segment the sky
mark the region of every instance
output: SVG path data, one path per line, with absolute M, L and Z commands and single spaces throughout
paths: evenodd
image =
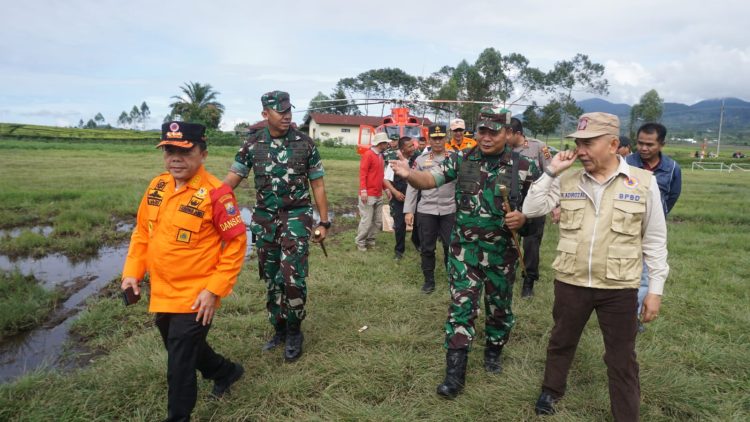
M 168 105 L 187 81 L 207 83 L 220 93 L 218 99 L 226 108 L 221 128 L 229 131 L 237 123 L 261 120 L 260 96 L 273 89 L 288 90 L 296 107 L 295 121 L 300 121 L 311 98 L 320 91 L 329 95 L 338 80 L 375 68 L 397 67 L 415 76 L 426 76 L 446 65 L 454 66 L 464 59 L 472 64 L 484 48 L 492 47 L 504 54 L 515 52 L 527 57 L 531 65 L 547 72 L 557 62 L 581 53 L 606 67 L 605 75 L 610 84 L 608 102 L 634 104 L 647 90 L 656 89 L 665 101 L 691 104 L 707 98 L 736 97 L 750 101 L 750 1 L 599 0 L 502 2 L 489 0 L 374 2 L 321 0 L 317 1 L 122 1 L 110 0 L 22 1 L 0 0 L 0 122 L 72 126 L 101 112 L 108 123 L 115 124 L 120 113 L 146 101 L 153 113 L 148 128 L 157 128 L 169 110 Z M 591 98 L 591 94 L 577 93 L 578 99 Z

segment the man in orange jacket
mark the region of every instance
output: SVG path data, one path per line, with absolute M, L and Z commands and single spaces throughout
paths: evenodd
M 451 151 L 459 152 L 463 150 L 470 149 L 477 145 L 477 141 L 469 137 L 465 136 L 466 125 L 463 119 L 455 118 L 450 123 L 450 129 L 452 133 L 452 137 L 446 145 L 446 150 Z
M 203 165 L 207 154 L 205 126 L 181 122 L 167 122 L 162 127 L 162 140 L 157 146 L 163 149 L 166 171 L 153 179 L 142 199 L 122 275 L 121 289 L 132 288 L 136 295 L 140 294 L 140 283 L 145 273 L 149 273 L 151 293 L 149 311 L 156 314 L 155 320 L 168 354 L 168 421 L 189 421 L 197 396 L 196 368 L 207 379 L 214 380 L 213 395 L 220 398 L 242 375 L 245 369 L 213 351 L 205 340 L 221 298 L 231 293 L 244 260 L 247 239 L 244 225 L 232 189 L 206 171 Z

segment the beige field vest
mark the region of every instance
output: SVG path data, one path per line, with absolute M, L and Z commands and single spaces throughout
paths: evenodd
M 560 176 L 560 194 L 561 216 L 559 227 L 560 237 L 557 249 L 557 255 L 552 265 L 556 272 L 556 278 L 565 283 L 586 287 L 610 289 L 639 288 L 642 267 L 642 223 L 650 196 L 651 173 L 635 167 L 629 166 L 630 178 L 620 172 L 603 191 L 598 213 L 591 192 L 586 192 L 581 186 L 583 170 L 568 172 Z

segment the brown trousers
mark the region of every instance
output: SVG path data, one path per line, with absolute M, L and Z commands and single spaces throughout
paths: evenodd
M 637 289 L 600 289 L 575 286 L 555 280 L 555 297 L 553 309 L 554 326 L 548 345 L 544 378 L 542 389 L 550 393 L 553 397 L 560 398 L 564 395 L 568 373 L 583 330 L 592 312 L 596 312 L 605 347 L 604 360 L 607 366 L 611 411 L 616 421 L 639 421 L 640 390 L 639 379 L 639 367 L 636 360 L 635 345 L 637 326 L 636 312 L 637 306 Z

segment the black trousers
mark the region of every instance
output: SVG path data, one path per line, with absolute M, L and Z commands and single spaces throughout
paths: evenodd
M 555 280 L 553 314 L 554 324 L 549 341 L 542 389 L 558 398 L 564 395 L 569 371 L 583 330 L 592 312 L 596 312 L 599 325 L 603 336 L 605 352 L 604 359 L 607 369 L 611 410 L 615 421 L 639 421 L 640 390 L 639 377 L 639 367 L 636 359 L 635 344 L 637 325 L 636 311 L 637 307 L 637 289 L 600 289 L 575 286 Z
M 196 402 L 197 396 L 197 384 L 196 369 L 200 371 L 204 379 L 216 379 L 228 376 L 233 369 L 233 365 L 229 360 L 214 352 L 212 348 L 207 344 L 206 339 L 210 325 L 204 326 L 195 321 L 196 313 L 185 314 L 165 313 L 156 313 L 155 322 L 159 331 L 168 354 L 167 374 L 168 386 L 168 416 L 167 421 L 188 421 Z
M 529 235 L 523 237 L 524 260 L 527 276 L 531 280 L 535 281 L 539 279 L 540 248 L 544 232 L 546 216 L 542 216 L 535 218 L 530 218 L 527 224 L 529 224 Z
M 421 268 L 425 277 L 425 281 L 430 280 L 434 280 L 435 264 L 435 257 L 436 245 L 438 238 L 442 241 L 444 263 L 447 267 L 451 232 L 455 223 L 456 218 L 455 213 L 444 215 L 437 215 L 417 213 L 417 219 L 419 222 L 419 228 L 421 244 Z
M 406 228 L 405 217 L 403 211 L 404 203 L 394 199 L 390 201 L 391 214 L 394 220 L 394 226 L 395 242 L 394 253 L 402 255 L 405 251 L 405 242 Z
M 418 215 L 415 213 L 411 235 L 411 240 L 415 247 L 415 249 L 419 251 L 421 249 L 421 245 L 419 229 L 419 222 Z

